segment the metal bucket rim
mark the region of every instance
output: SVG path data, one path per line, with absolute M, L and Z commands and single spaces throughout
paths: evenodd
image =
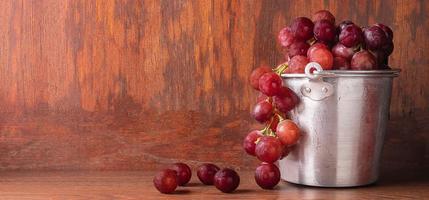
M 324 70 L 320 72 L 315 71 L 314 74 L 315 76 L 328 77 L 397 77 L 401 71 L 401 69 L 392 69 L 388 70 Z M 304 78 L 308 77 L 306 74 L 302 73 L 297 73 L 293 74 L 282 74 L 281 76 L 284 78 Z

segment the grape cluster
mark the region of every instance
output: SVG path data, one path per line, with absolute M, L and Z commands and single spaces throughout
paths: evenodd
M 291 25 L 284 28 L 279 32 L 278 39 L 280 46 L 285 49 L 285 56 L 289 67 L 283 73 L 304 73 L 305 66 L 310 62 L 318 62 L 324 70 L 364 70 L 389 69 L 388 64 L 388 56 L 392 53 L 394 48 L 393 41 L 393 32 L 388 26 L 378 23 L 368 27 L 362 28 L 349 20 L 342 21 L 336 26 L 334 15 L 326 10 L 321 10 L 313 14 L 312 19 L 304 17 L 299 17 L 292 21 Z
M 280 173 L 279 169 L 274 163 L 280 159 L 288 155 L 291 147 L 296 144 L 299 138 L 300 134 L 299 128 L 293 121 L 286 119 L 286 114 L 291 110 L 299 103 L 297 95 L 290 89 L 284 86 L 280 74 L 284 71 L 289 70 L 288 65 L 281 65 L 273 70 L 266 66 L 262 66 L 255 69 L 251 74 L 249 80 L 253 88 L 260 91 L 257 102 L 253 110 L 252 115 L 258 122 L 265 124 L 265 128 L 261 130 L 253 130 L 244 138 L 243 145 L 244 149 L 249 155 L 256 156 L 262 163 L 257 168 L 255 172 L 255 181 L 262 189 L 271 189 L 279 183 L 280 179 Z M 307 57 L 302 55 L 296 55 L 290 61 L 291 65 L 297 65 L 304 61 L 308 61 Z M 308 37 L 305 33 L 299 37 Z
M 213 185 L 222 192 L 227 193 L 233 192 L 239 185 L 240 181 L 240 177 L 233 169 L 227 168 L 221 169 L 217 166 L 210 163 L 206 163 L 199 166 L 197 170 L 197 175 L 199 179 L 203 184 L 208 185 Z M 166 194 L 170 194 L 174 192 L 178 186 L 184 186 L 190 181 L 192 174 L 190 167 L 184 163 L 175 163 L 169 167 L 157 173 L 153 179 L 153 183 L 156 189 L 160 192 Z

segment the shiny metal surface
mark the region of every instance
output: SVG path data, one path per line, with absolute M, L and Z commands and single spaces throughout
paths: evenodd
M 315 72 L 316 75 L 328 72 L 328 77 L 307 75 L 294 77 L 290 74 L 284 78 L 284 83 L 294 91 L 300 98 L 300 103 L 290 114 L 291 119 L 302 129 L 302 136 L 299 142 L 288 156 L 279 162 L 282 179 L 289 182 L 313 186 L 330 187 L 347 187 L 364 185 L 376 182 L 379 172 L 379 160 L 383 144 L 388 117 L 393 77 L 398 76 L 398 71 L 392 70 L 383 70 L 383 73 L 353 73 L 357 76 L 348 76 L 349 74 L 343 72 L 339 73 L 332 71 Z M 325 84 L 331 85 L 333 90 L 331 94 L 319 100 L 312 98 L 306 92 L 312 92 L 323 93 L 327 89 L 321 90 Z

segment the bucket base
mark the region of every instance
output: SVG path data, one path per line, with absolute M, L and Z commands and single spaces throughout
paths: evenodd
M 286 180 L 282 178 L 280 179 L 283 181 L 292 184 L 300 186 L 316 187 L 323 188 L 350 188 L 361 187 L 370 186 L 376 184 L 377 180 L 378 179 L 376 179 L 372 181 L 367 183 L 357 184 L 351 184 L 333 185 L 323 185 L 313 184 L 303 183 L 291 181 Z

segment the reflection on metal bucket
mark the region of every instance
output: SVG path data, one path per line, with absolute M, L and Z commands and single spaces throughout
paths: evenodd
M 282 179 L 294 183 L 314 186 L 331 187 L 349 187 L 369 184 L 375 182 L 378 177 L 379 163 L 388 117 L 393 77 L 398 76 L 400 70 L 350 71 L 325 71 L 316 63 L 309 63 L 306 67 L 306 74 L 289 74 L 283 75 L 285 85 L 292 89 L 300 98 L 300 103 L 290 114 L 291 119 L 296 122 L 301 129 L 302 135 L 299 142 L 287 157 L 279 161 Z M 314 73 L 310 73 L 311 68 L 318 69 Z

